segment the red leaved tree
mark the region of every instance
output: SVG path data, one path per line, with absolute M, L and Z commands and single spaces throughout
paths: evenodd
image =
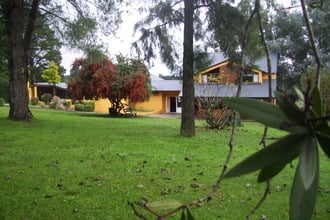
M 117 58 L 117 65 L 114 64 L 106 57 L 102 60 L 98 62 L 89 62 L 88 59 L 78 59 L 73 63 L 71 72 L 76 76 L 72 77 L 69 86 L 75 99 L 80 100 L 84 99 L 103 98 L 108 98 L 111 104 L 110 115 L 115 116 L 120 115 L 121 110 L 125 108 L 124 100 L 128 104 L 146 101 L 149 97 L 149 94 L 151 90 L 150 77 L 147 67 L 144 64 L 142 60 L 136 59 L 129 59 L 119 55 Z

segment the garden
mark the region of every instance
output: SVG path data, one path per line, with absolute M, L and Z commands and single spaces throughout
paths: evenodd
M 211 190 L 220 173 L 228 152 L 228 145 L 231 129 L 217 130 L 208 129 L 205 121 L 196 120 L 196 137 L 186 138 L 179 136 L 180 120 L 173 118 L 138 117 L 134 118 L 110 118 L 102 114 L 62 111 L 50 109 L 30 108 L 35 118 L 28 122 L 19 122 L 7 120 L 9 108 L 4 106 L 0 108 L 0 219 L 137 219 L 129 203 L 141 201 L 177 201 L 185 203 L 207 195 Z M 239 177 L 224 180 L 213 199 L 189 209 L 196 219 L 244 219 L 263 194 L 265 185 L 257 183 L 257 172 Z M 254 219 L 288 219 L 289 197 L 297 160 L 293 162 L 271 181 L 271 192 L 265 202 L 254 215 Z M 255 122 L 243 122 L 235 136 L 233 156 L 229 166 L 233 166 L 262 147 L 259 143 L 263 133 L 263 126 Z M 320 150 L 320 181 L 316 206 L 312 219 L 330 219 L 329 168 L 327 157 Z M 286 133 L 270 128 L 267 143 L 282 137 Z M 171 219 L 180 219 L 179 213 Z

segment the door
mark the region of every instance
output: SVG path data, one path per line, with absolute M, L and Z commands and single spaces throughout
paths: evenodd
M 170 97 L 170 112 L 176 112 L 176 97 Z

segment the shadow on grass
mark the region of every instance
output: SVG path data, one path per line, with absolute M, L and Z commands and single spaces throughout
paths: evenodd
M 110 118 L 115 119 L 113 118 L 124 119 L 130 119 L 142 117 L 144 116 L 138 116 L 132 117 L 121 115 L 116 116 L 110 115 L 107 113 L 103 113 L 87 112 L 77 112 L 76 116 L 77 115 L 83 117 L 91 117 L 106 118 Z

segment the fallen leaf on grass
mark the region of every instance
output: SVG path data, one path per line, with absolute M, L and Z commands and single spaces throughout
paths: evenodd
M 145 187 L 144 186 L 143 184 L 139 184 L 138 183 L 137 188 L 141 189 Z
M 190 186 L 193 188 L 199 188 L 203 186 L 203 184 L 197 183 L 192 183 Z

